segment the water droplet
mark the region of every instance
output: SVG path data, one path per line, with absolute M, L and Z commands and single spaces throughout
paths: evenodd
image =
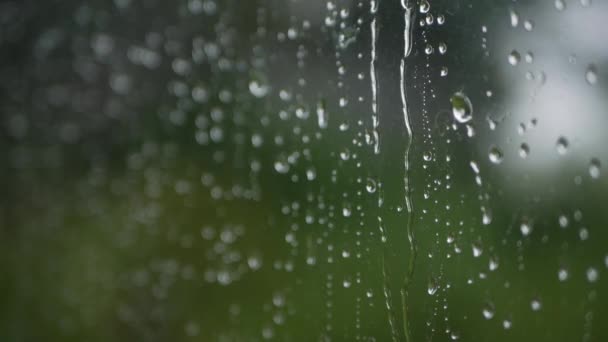
M 279 173 L 284 174 L 288 172 L 290 168 L 290 167 L 287 161 L 283 159 L 280 159 L 275 161 L 274 166 L 275 170 Z
M 427 289 L 427 293 L 432 296 L 433 295 L 435 294 L 439 287 L 437 281 L 434 277 L 431 277 L 429 280 Z
M 532 310 L 534 311 L 538 311 L 542 308 L 542 304 L 539 299 L 533 299 L 530 304 Z
M 367 179 L 366 188 L 367 192 L 371 194 L 371 193 L 375 193 L 377 188 L 377 185 L 375 180 L 371 178 L 369 178 Z
M 473 109 L 472 104 L 470 100 L 465 94 L 461 92 L 456 92 L 450 99 L 452 106 L 452 112 L 455 119 L 460 123 L 464 123 L 468 122 L 472 119 Z
M 523 25 L 525 30 L 528 31 L 532 31 L 534 27 L 534 22 L 530 20 L 526 20 L 525 22 L 524 20 L 524 25 Z
M 495 310 L 493 304 L 489 303 L 486 303 L 482 309 L 482 314 L 485 319 L 489 320 L 493 318 L 495 313 Z
M 509 320 L 505 319 L 504 321 L 503 319 L 502 325 L 505 330 L 509 330 L 512 326 L 512 322 Z
M 474 256 L 476 258 L 481 256 L 483 252 L 482 247 L 476 244 L 472 244 L 473 257 Z
M 345 217 L 349 217 L 351 216 L 352 212 L 350 205 L 345 205 L 342 210 L 342 215 Z
M 560 268 L 558 271 L 558 280 L 562 282 L 567 280 L 569 276 L 569 275 L 568 271 L 564 268 Z
M 586 70 L 585 77 L 587 82 L 591 85 L 595 85 L 597 82 L 598 81 L 597 70 L 594 64 L 590 64 L 587 68 Z
M 425 13 L 429 12 L 430 8 L 430 5 L 428 1 L 427 0 L 423 0 L 420 2 L 419 9 L 420 13 L 426 14 Z
M 328 117 L 327 112 L 325 108 L 325 103 L 321 100 L 317 105 L 317 111 L 316 109 L 317 115 L 317 119 L 319 128 L 323 128 L 321 129 L 327 128 L 328 122 Z
M 447 45 L 445 43 L 441 42 L 438 46 L 438 50 L 440 54 L 445 54 L 447 51 Z
M 520 226 L 520 230 L 523 236 L 527 236 L 531 233 L 532 229 L 532 227 L 530 223 L 526 221 L 523 221 Z
M 258 98 L 261 98 L 267 95 L 269 88 L 268 86 L 263 84 L 256 80 L 252 80 L 249 84 L 249 89 L 252 95 L 253 95 Z
M 533 63 L 534 59 L 534 55 L 533 53 L 528 51 L 525 56 L 525 58 L 524 56 L 526 62 L 529 63 Z
M 567 139 L 563 136 L 558 138 L 556 145 L 557 152 L 561 155 L 563 155 L 567 153 L 569 147 L 569 143 Z
M 344 162 L 345 161 L 349 160 L 351 155 L 350 156 L 350 151 L 347 149 L 346 149 L 340 152 L 340 160 L 341 158 Z
M 592 178 L 596 179 L 600 177 L 601 171 L 601 164 L 599 160 L 595 158 L 592 158 L 589 165 L 589 173 Z
M 519 16 L 515 11 L 511 9 L 509 14 L 510 16 L 510 22 L 512 27 L 517 27 L 519 23 Z
M 528 144 L 526 143 L 522 143 L 520 146 L 519 152 L 519 156 L 524 159 L 527 158 L 530 152 L 530 149 Z
M 568 217 L 564 215 L 560 215 L 558 218 L 558 222 L 561 228 L 565 228 L 569 225 L 569 221 Z
M 559 11 L 563 11 L 566 7 L 566 6 L 563 0 L 555 0 L 554 4 L 555 8 Z
M 492 163 L 497 164 L 498 164 L 502 163 L 503 159 L 503 154 L 501 150 L 496 146 L 491 146 L 489 150 L 489 159 Z
M 429 151 L 425 151 L 423 154 L 423 159 L 426 161 L 431 161 L 432 159 L 432 155 Z
M 591 283 L 593 283 L 597 281 L 599 277 L 599 272 L 593 267 L 591 267 L 587 269 L 586 274 L 587 280 Z
M 508 62 L 513 66 L 517 66 L 521 59 L 521 57 L 520 53 L 516 50 L 512 50 L 510 54 L 508 56 Z
M 446 67 L 442 67 L 440 71 L 440 76 L 443 77 L 447 76 L 448 74 L 448 68 Z

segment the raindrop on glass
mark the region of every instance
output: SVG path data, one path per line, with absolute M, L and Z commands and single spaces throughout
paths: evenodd
M 472 119 L 473 109 L 472 104 L 470 100 L 465 94 L 461 92 L 456 92 L 450 99 L 452 106 L 452 112 L 455 119 L 457 121 L 460 123 L 464 123 L 468 122 Z
M 492 163 L 496 164 L 500 164 L 503 160 L 503 154 L 501 150 L 496 146 L 491 146 L 489 150 L 489 159 Z
M 569 147 L 569 143 L 567 139 L 564 137 L 559 137 L 556 144 L 556 148 L 557 152 L 561 155 L 563 155 L 567 153 Z
M 589 173 L 592 178 L 596 179 L 600 177 L 601 171 L 601 164 L 599 160 L 595 158 L 592 158 L 589 165 Z
M 508 56 L 508 61 L 510 65 L 515 66 L 520 62 L 521 58 L 521 56 L 519 52 L 515 50 L 512 50 L 510 54 Z

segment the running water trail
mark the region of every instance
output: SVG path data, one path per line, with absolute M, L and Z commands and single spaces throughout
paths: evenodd
M 371 50 L 370 73 L 372 96 L 372 131 L 374 150 L 374 154 L 380 154 L 378 126 L 379 127 L 378 105 L 377 96 L 378 89 L 376 68 L 377 60 L 377 55 L 376 48 L 378 37 L 378 32 L 379 28 L 376 15 L 377 15 L 378 5 L 379 0 L 371 0 L 371 8 L 370 10 L 373 18 L 370 25 L 371 33 Z
M 372 134 L 373 150 L 375 155 L 380 155 L 379 127 L 380 123 L 379 116 L 378 99 L 377 97 L 379 88 L 377 79 L 378 75 L 376 69 L 378 61 L 377 56 L 377 48 L 379 29 L 380 27 L 378 23 L 377 13 L 379 4 L 379 0 L 372 0 L 370 6 L 370 12 L 372 16 L 372 20 L 370 25 L 371 37 L 370 75 L 372 96 Z M 392 340 L 395 342 L 399 341 L 399 333 L 397 329 L 397 320 L 392 302 L 392 295 L 389 284 L 390 274 L 388 265 L 386 263 L 386 249 L 383 254 L 382 263 L 383 287 L 383 292 L 386 306 L 388 313 L 388 317 Z M 378 225 L 381 236 L 382 245 L 386 243 L 387 239 L 383 226 L 382 216 L 379 212 L 378 217 Z M 379 181 L 378 198 L 378 210 L 381 210 L 383 203 L 383 184 Z
M 407 273 L 405 278 L 401 295 L 403 303 L 404 330 L 406 341 L 411 341 L 411 336 L 408 321 L 408 293 L 410 284 L 413 276 L 416 257 L 415 237 L 412 229 L 413 217 L 413 209 L 411 197 L 410 180 L 410 151 L 413 141 L 413 137 L 407 104 L 405 77 L 406 68 L 405 63 L 406 59 L 411 52 L 412 46 L 412 24 L 414 20 L 414 1 L 405 0 L 401 0 L 401 4 L 404 11 L 404 50 L 400 65 L 400 87 L 402 107 L 404 123 L 406 128 L 407 140 L 404 156 L 404 180 L 405 202 L 407 213 L 407 220 L 406 227 L 410 250 L 410 255 Z

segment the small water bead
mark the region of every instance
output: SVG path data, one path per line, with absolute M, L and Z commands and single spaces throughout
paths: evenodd
M 423 0 L 420 2 L 419 9 L 420 13 L 424 14 L 428 13 L 430 9 L 430 5 L 428 1 L 427 0 Z
M 488 210 L 483 207 L 482 208 L 482 223 L 483 225 L 487 225 L 491 224 L 492 220 L 492 215 L 491 211 Z
M 424 51 L 428 55 L 432 54 L 434 50 L 432 46 L 433 45 L 427 44 Z
M 278 173 L 285 174 L 289 171 L 290 167 L 286 160 L 284 160 L 280 159 L 280 160 L 275 161 L 274 166 L 275 169 Z
M 492 303 L 486 303 L 482 309 L 482 314 L 485 319 L 489 320 L 493 318 L 495 313 L 495 309 Z
M 533 63 L 534 59 L 534 56 L 532 52 L 528 51 L 525 56 L 525 58 L 524 56 L 526 62 L 529 63 Z
M 446 67 L 442 67 L 440 71 L 440 76 L 443 77 L 447 76 L 448 74 L 448 68 Z
M 261 84 L 258 80 L 254 80 L 249 83 L 249 89 L 251 93 L 251 94 L 258 98 L 262 98 L 262 97 L 266 96 L 269 90 L 268 86 Z
M 558 138 L 556 145 L 557 152 L 561 155 L 563 155 L 567 153 L 569 147 L 569 143 L 567 139 L 567 138 L 563 137 L 563 136 Z
M 456 121 L 460 123 L 464 123 L 468 122 L 472 119 L 473 109 L 472 104 L 470 100 L 464 93 L 460 92 L 456 92 L 450 99 L 452 106 L 452 112 L 454 117 Z
M 555 8 L 559 11 L 563 11 L 566 7 L 565 2 L 562 0 L 555 0 L 554 3 Z
M 345 205 L 342 210 L 342 213 L 343 217 L 350 217 L 352 215 L 352 211 L 350 206 L 349 205 Z
M 509 330 L 512 326 L 512 322 L 509 320 L 503 320 L 502 325 L 505 330 Z
M 477 244 L 473 244 L 472 247 L 473 256 L 476 258 L 480 257 L 483 253 L 483 252 L 482 248 L 478 245 Z
M 447 52 L 447 46 L 444 42 L 440 42 L 442 43 L 439 43 L 438 48 L 439 53 L 443 55 L 444 54 Z
M 580 0 L 581 5 L 584 7 L 589 7 L 591 4 L 592 0 Z
M 427 25 L 432 25 L 434 21 L 434 18 L 432 14 L 428 13 L 426 16 L 425 21 Z
M 558 223 L 561 228 L 565 228 L 568 227 L 569 223 L 569 221 L 568 217 L 564 215 L 560 215 L 558 218 Z
M 314 170 L 316 169 L 310 168 L 307 170 L 306 171 L 306 179 L 308 179 L 310 181 L 316 180 L 314 179 L 317 178 L 317 171 Z
M 530 304 L 532 310 L 535 311 L 539 311 L 542 307 L 542 303 L 537 299 L 533 299 Z
M 430 152 L 426 151 L 423 153 L 423 157 L 424 161 L 431 161 L 432 159 L 432 154 Z
M 532 31 L 534 27 L 534 22 L 530 20 L 526 20 L 525 22 L 524 20 L 524 25 L 523 25 L 525 30 L 528 31 Z
M 353 283 L 349 280 L 351 279 L 344 279 L 343 282 L 343 287 L 346 288 L 350 288 L 352 284 Z
M 510 65 L 514 66 L 518 65 L 521 59 L 521 57 L 520 53 L 516 50 L 512 50 L 510 54 L 508 56 L 508 61 Z
M 523 222 L 522 222 L 520 226 L 520 230 L 523 236 L 527 236 L 531 233 L 532 229 L 532 225 L 529 222 L 525 221 Z
M 598 81 L 597 70 L 594 64 L 590 64 L 587 68 L 585 75 L 585 76 L 587 83 L 591 85 L 595 85 L 597 82 Z
M 600 177 L 601 171 L 601 162 L 597 159 L 596 158 L 592 158 L 589 165 L 589 173 L 592 178 L 596 179 Z
M 492 163 L 497 164 L 498 164 L 502 163 L 503 159 L 503 154 L 501 150 L 496 146 L 491 146 L 489 150 L 489 159 Z
M 558 278 L 560 282 L 563 282 L 567 280 L 569 276 L 569 275 L 568 271 L 564 268 L 560 268 L 558 271 Z
M 588 281 L 588 282 L 592 283 L 596 282 L 599 278 L 599 273 L 596 268 L 591 267 L 587 269 L 586 273 L 586 277 Z
M 375 180 L 371 178 L 369 178 L 367 179 L 366 188 L 367 192 L 371 194 L 371 193 L 375 193 L 377 189 L 377 185 Z
M 509 13 L 510 21 L 512 27 L 514 28 L 518 26 L 519 22 L 519 16 L 515 11 L 511 9 Z
M 429 280 L 427 289 L 427 293 L 432 296 L 433 295 L 437 292 L 438 288 L 439 288 L 437 280 L 434 278 L 432 276 Z
M 349 150 L 348 149 L 344 149 L 346 150 L 341 151 L 339 155 L 340 155 L 340 159 L 343 159 L 341 160 L 346 161 L 350 159 L 351 155 Z
M 490 271 L 494 271 L 498 269 L 499 266 L 498 259 L 494 258 L 496 257 L 491 257 L 489 261 L 488 267 Z
M 527 158 L 530 152 L 530 149 L 527 143 L 522 143 L 520 146 L 519 152 L 519 156 L 524 159 Z
M 445 16 L 443 15 L 438 15 L 437 18 L 437 24 L 439 25 L 443 25 L 445 22 Z
M 582 227 L 579 231 L 579 237 L 581 241 L 584 241 L 588 239 L 589 237 L 589 231 L 584 227 Z

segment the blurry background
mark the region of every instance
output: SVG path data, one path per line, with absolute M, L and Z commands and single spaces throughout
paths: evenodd
M 603 167 L 608 161 L 607 46 L 604 42 L 608 3 L 598 0 L 500 1 L 204 0 L 49 0 L 0 2 L 0 339 L 4 341 L 239 341 L 403 341 L 604 341 L 608 339 L 607 231 L 608 182 Z

